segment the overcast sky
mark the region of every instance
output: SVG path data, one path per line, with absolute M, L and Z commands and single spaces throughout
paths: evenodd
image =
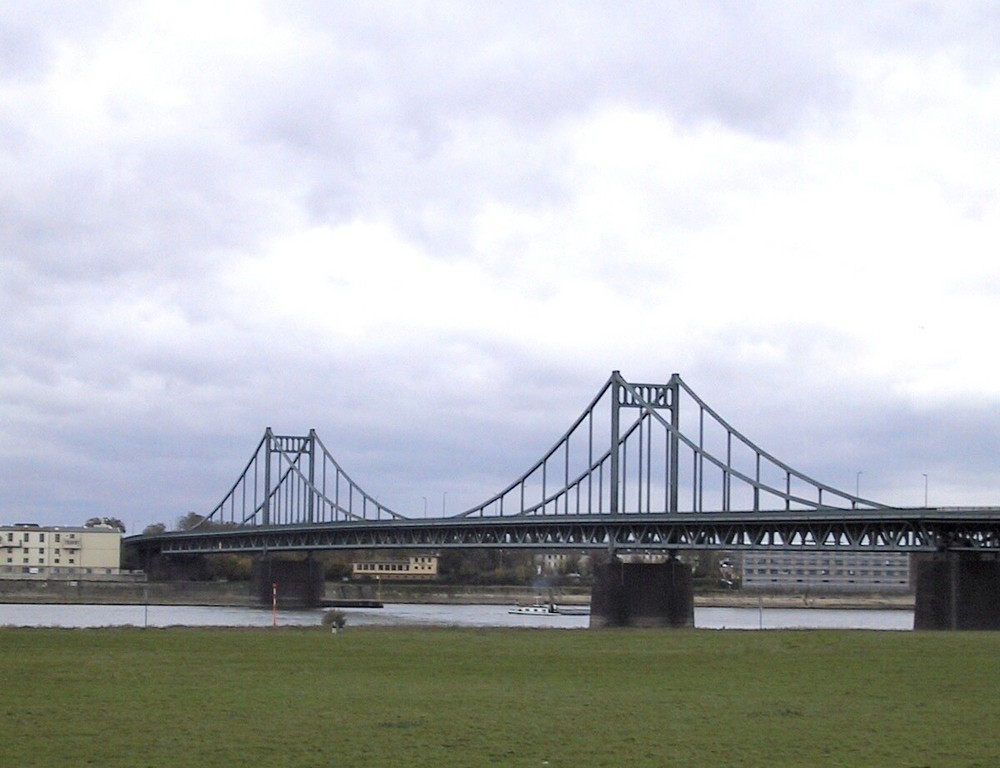
M 0 11 L 0 523 L 78 524 L 95 515 L 119 516 L 131 531 L 213 508 L 233 483 L 266 427 L 296 435 L 314 427 L 347 471 L 381 502 L 404 514 L 423 514 L 423 497 L 453 513 L 481 501 L 518 476 L 563 433 L 616 368 L 630 381 L 664 382 L 676 371 L 716 411 L 766 450 L 823 482 L 890 504 L 921 505 L 926 474 L 931 505 L 1000 504 L 1000 12 L 994 2 L 903 3 L 585 2 L 418 3 L 5 2 Z

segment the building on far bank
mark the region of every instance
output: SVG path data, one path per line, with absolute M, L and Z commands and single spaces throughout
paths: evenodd
M 541 576 L 579 576 L 581 572 L 589 572 L 592 557 L 589 553 L 572 551 L 570 552 L 546 552 L 534 555 L 533 559 L 536 575 Z
M 352 563 L 352 579 L 371 579 L 408 581 L 419 580 L 432 580 L 437 578 L 438 570 L 438 557 L 431 555 L 410 556 L 407 560 L 362 561 Z
M 901 592 L 910 589 L 910 557 L 907 553 L 866 551 L 858 552 L 829 550 L 809 551 L 781 550 L 750 550 L 742 553 L 742 585 L 743 589 L 760 590 Z
M 42 526 L 34 524 L 16 524 L 8 526 L 0 526 L 0 578 L 44 577 L 49 578 L 74 578 L 85 575 L 119 575 L 121 560 L 121 532 L 114 528 L 101 526 L 89 527 Z

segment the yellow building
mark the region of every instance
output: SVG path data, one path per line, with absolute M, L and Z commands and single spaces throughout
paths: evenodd
M 356 562 L 352 564 L 352 574 L 354 579 L 372 579 L 377 578 L 381 580 L 429 580 L 437 578 L 438 564 L 438 556 L 410 556 L 406 561 L 401 560 L 371 561 Z
M 18 524 L 11 526 L 0 526 L 0 577 L 13 578 L 35 575 L 56 578 L 71 578 L 83 575 L 116 575 L 120 573 L 121 542 L 122 533 L 116 529 L 102 526 L 88 527 L 48 527 L 31 524 Z

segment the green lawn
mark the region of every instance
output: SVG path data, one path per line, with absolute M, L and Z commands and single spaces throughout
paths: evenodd
M 318 629 L 213 630 L 203 629 L 0 630 L 0 766 L 18 766 L 377 766 L 759 766 L 996 766 L 1000 760 L 1000 633 L 634 631 L 388 629 L 350 628 L 337 636 Z

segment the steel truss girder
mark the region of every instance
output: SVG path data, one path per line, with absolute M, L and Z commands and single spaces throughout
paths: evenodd
M 299 526 L 235 527 L 203 532 L 168 533 L 153 537 L 134 537 L 135 545 L 156 548 L 167 554 L 194 553 L 390 549 L 506 548 L 510 549 L 647 551 L 776 549 L 911 552 L 962 549 L 1000 553 L 1000 508 L 972 508 L 942 513 L 935 510 L 911 509 L 882 509 L 875 518 L 868 512 L 847 512 L 835 509 L 790 514 L 783 510 L 779 512 L 590 515 L 526 518 L 474 518 L 418 520 L 350 521 Z

